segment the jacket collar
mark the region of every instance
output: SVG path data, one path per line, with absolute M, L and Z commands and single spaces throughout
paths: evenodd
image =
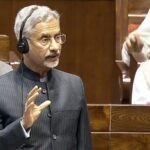
M 39 73 L 35 72 L 30 69 L 23 63 L 21 63 L 18 69 L 19 69 L 19 71 L 22 75 L 22 76 L 31 80 L 42 82 L 45 82 L 50 80 L 51 78 L 52 70 L 51 68 L 48 72 L 47 77 L 41 78 Z

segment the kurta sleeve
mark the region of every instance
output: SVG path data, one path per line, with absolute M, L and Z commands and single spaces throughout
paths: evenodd
M 137 33 L 141 36 L 141 40 L 143 41 L 143 45 L 144 44 L 140 52 L 136 52 L 139 53 L 140 53 L 142 57 L 146 60 L 148 60 L 150 57 L 150 48 L 146 42 L 144 42 L 144 40 L 142 40 L 142 37 L 140 32 L 139 34 L 138 31 L 135 31 L 131 33 L 127 36 L 131 36 L 132 34 L 136 34 Z M 128 66 L 130 66 L 130 56 L 128 52 L 129 51 L 127 47 L 126 42 L 124 42 L 122 48 L 121 53 L 122 57 L 122 61 Z
M 150 72 L 149 65 L 150 67 L 150 62 L 146 62 L 142 64 L 138 69 L 135 75 L 134 82 L 133 81 L 132 97 L 132 104 L 150 104 Z
M 21 124 L 20 123 L 20 119 L 17 120 L 13 122 L 4 128 L 3 127 L 3 119 L 1 113 L 0 116 L 0 150 L 15 150 L 23 144 L 26 139 L 22 130 Z

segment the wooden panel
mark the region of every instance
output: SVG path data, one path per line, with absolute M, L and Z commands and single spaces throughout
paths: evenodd
M 145 13 L 149 10 L 150 6 L 150 1 L 148 0 L 135 0 L 137 1 L 133 0 L 129 0 L 129 4 L 128 9 L 129 7 L 129 13 Z
M 112 132 L 111 137 L 111 150 L 149 150 L 150 148 L 150 133 L 144 133 L 140 134 L 136 133 L 122 133 L 116 134 L 118 133 L 113 134 Z
M 117 81 L 116 72 L 114 64 L 114 60 L 113 56 L 115 51 L 114 50 L 114 11 L 114 1 L 87 1 L 81 2 L 82 1 L 73 4 L 73 8 L 71 7 L 74 11 L 73 15 L 77 19 L 73 26 L 68 26 L 71 30 L 69 38 L 72 38 L 68 41 L 73 45 L 71 49 L 68 48 L 70 52 L 72 51 L 73 56 L 72 61 L 76 60 L 76 74 L 80 75 L 84 82 L 88 101 L 88 103 L 114 103 L 111 101 L 118 101 L 118 95 L 116 92 L 112 92 L 112 88 L 117 90 Z M 64 63 L 63 67 L 68 67 Z M 110 80 L 113 78 L 115 80 Z M 83 16 L 85 16 L 84 18 L 83 20 Z M 110 24 L 111 21 L 111 26 Z M 69 57 L 68 60 L 69 62 Z
M 101 134 L 97 133 L 92 133 L 92 140 L 93 150 L 109 150 L 110 148 L 109 149 L 110 145 L 110 134 L 108 133 L 99 133 Z
M 88 110 L 90 122 L 91 131 L 94 132 L 104 132 L 109 131 L 110 119 L 110 107 L 108 106 L 100 106 L 96 105 L 98 106 L 94 105 L 96 106 L 90 105 L 88 105 Z
M 128 30 L 127 31 L 128 25 L 128 0 L 116 0 L 116 59 L 121 59 L 121 53 L 122 45 L 124 41 L 126 36 L 127 36 Z
M 3 49 L 3 53 L 1 50 L 0 55 L 0 59 L 6 61 L 10 60 L 9 59 L 9 55 L 8 50 L 9 47 L 9 51 L 11 47 L 12 37 L 11 31 L 13 30 L 13 26 L 12 13 L 12 0 L 6 0 L 8 1 L 2 0 L 0 2 L 0 34 L 8 35 L 10 40 L 7 48 L 6 47 Z M 8 38 L 7 40 L 6 44 L 8 42 Z M 7 49 L 7 53 L 6 50 L 6 48 Z
M 9 45 L 10 47 L 9 43 L 10 45 L 9 41 L 9 37 L 6 35 L 0 35 L 0 60 L 7 61 L 9 61 Z
M 103 125 L 104 123 L 102 122 L 105 122 L 106 118 L 111 118 L 110 122 L 109 123 L 109 132 L 92 132 L 92 134 L 93 150 L 149 150 L 150 148 L 150 111 L 149 106 L 131 105 L 89 105 L 88 108 L 90 119 L 91 125 L 96 123 L 96 121 L 99 127 L 101 121 Z M 104 108 L 106 109 L 104 112 Z M 106 115 L 111 115 L 109 116 Z
M 131 85 L 132 87 L 129 76 L 130 75 L 129 72 L 129 67 L 121 60 L 117 60 L 115 61 L 118 67 L 120 74 L 119 82 L 120 92 L 120 100 L 122 104 L 129 104 L 130 100 L 129 102 L 130 98 L 131 92 L 130 89 L 131 91 Z M 126 76 L 126 79 L 123 79 L 123 76 Z
M 131 24 L 141 24 L 141 23 L 144 19 L 150 7 L 150 1 L 136 0 L 138 1 L 130 0 L 129 0 L 128 13 L 128 19 L 129 19 L 128 23 Z
M 140 25 L 144 19 L 145 17 L 145 15 L 137 16 L 139 15 L 133 15 L 129 14 L 128 17 L 128 24 L 136 24 Z
M 125 106 L 121 105 L 123 106 L 112 106 L 111 109 L 111 131 L 114 132 L 132 132 L 134 131 L 139 132 L 150 131 L 150 110 L 149 106 L 131 106 L 127 105 Z
M 13 27 L 12 12 L 12 0 L 6 0 L 8 1 L 2 0 L 0 0 L 0 34 L 4 34 L 9 35 L 10 38 L 10 34 L 13 29 L 12 27 Z

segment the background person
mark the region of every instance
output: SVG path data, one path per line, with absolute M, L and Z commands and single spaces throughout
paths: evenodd
M 143 57 L 145 57 L 145 61 L 146 60 L 150 59 L 150 10 L 149 10 L 145 18 L 141 24 L 138 28 L 139 29 L 137 29 L 129 34 L 129 36 L 128 36 L 123 44 L 122 51 L 122 58 L 123 62 L 127 64 L 127 66 L 130 66 L 130 58 L 129 53 L 134 52 L 140 52 Z

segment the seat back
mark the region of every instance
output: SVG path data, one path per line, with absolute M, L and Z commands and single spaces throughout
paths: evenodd
M 9 62 L 9 53 L 10 43 L 9 36 L 7 35 L 0 35 L 0 60 L 7 62 Z

